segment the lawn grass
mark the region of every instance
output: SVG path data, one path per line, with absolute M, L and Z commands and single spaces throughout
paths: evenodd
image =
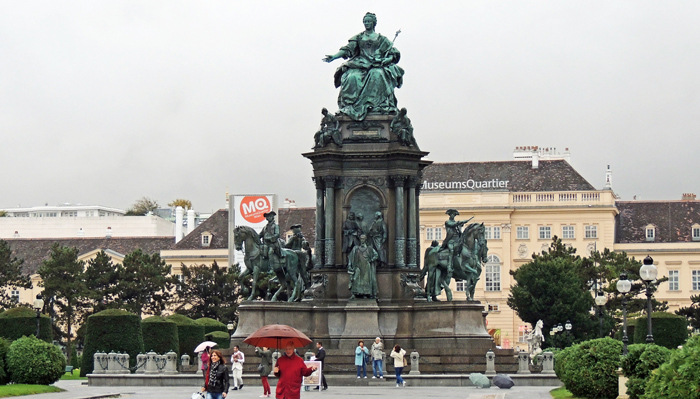
M 550 391 L 550 393 L 553 399 L 578 399 L 572 395 L 569 391 L 564 388 L 566 387 L 560 387 Z
M 43 393 L 61 392 L 63 390 L 54 386 L 40 385 L 18 384 L 12 384 L 0 386 L 0 397 L 4 397 L 19 396 Z
M 87 377 L 80 377 L 80 370 L 79 368 L 75 368 L 74 370 L 73 368 L 73 374 L 69 373 L 65 373 L 61 378 L 61 380 L 87 380 Z

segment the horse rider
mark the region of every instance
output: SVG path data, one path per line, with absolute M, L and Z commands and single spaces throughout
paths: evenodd
M 263 258 L 269 258 L 273 254 L 280 258 L 286 257 L 281 250 L 279 240 L 280 242 L 280 232 L 278 224 L 275 221 L 276 212 L 271 211 L 263 214 L 268 222 L 259 235 L 262 241 L 263 247 Z
M 449 219 L 445 222 L 446 236 L 440 248 L 448 248 L 452 262 L 452 269 L 460 266 L 460 257 L 454 255 L 454 248 L 459 244 L 462 233 L 461 230 L 462 226 L 472 219 L 461 221 L 456 221 L 454 217 L 460 214 L 456 209 L 452 208 L 446 211 L 446 214 L 449 215 Z
M 307 250 L 309 247 L 308 243 L 305 239 L 301 230 L 303 226 L 300 224 L 291 225 L 292 236 L 289 238 L 284 247 L 295 251 L 299 257 L 299 270 L 305 287 L 309 287 L 309 277 L 307 271 L 309 267 L 309 260 L 310 256 Z

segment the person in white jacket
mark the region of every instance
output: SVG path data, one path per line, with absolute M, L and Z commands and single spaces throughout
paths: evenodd
M 397 386 L 398 387 L 405 387 L 406 383 L 401 376 L 404 366 L 404 357 L 407 352 L 398 345 L 395 345 L 390 355 L 394 360 L 394 364 Z
M 239 346 L 235 345 L 234 348 L 234 352 L 231 356 L 231 366 L 233 378 L 234 386 L 232 390 L 237 390 L 243 388 L 243 382 L 242 378 L 243 364 L 245 361 L 245 355 L 239 350 Z

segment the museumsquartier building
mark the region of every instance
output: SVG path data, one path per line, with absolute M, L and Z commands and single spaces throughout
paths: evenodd
M 680 201 L 618 201 L 612 189 L 611 172 L 607 171 L 605 187 L 598 190 L 584 178 L 564 159 L 542 160 L 534 147 L 528 159 L 490 162 L 434 163 L 425 168 L 420 196 L 420 216 L 421 248 L 428 248 L 433 239 L 442 242 L 445 233 L 446 209 L 455 207 L 460 213 L 456 220 L 474 219 L 485 224 L 489 250 L 488 260 L 476 289 L 475 298 L 488 308 L 488 326 L 497 343 L 505 347 L 523 346 L 525 329 L 531 329 L 506 304 L 513 281 L 509 272 L 530 261 L 533 254 L 548 248 L 554 235 L 576 249 L 579 255 L 588 256 L 592 250 L 608 248 L 625 252 L 639 260 L 648 255 L 653 257 L 661 276 L 669 276 L 671 280 L 661 286 L 655 297 L 669 302 L 670 312 L 691 304 L 689 296 L 700 294 L 700 202 L 691 194 L 685 194 Z M 465 298 L 463 284 L 452 281 L 452 289 L 456 300 Z

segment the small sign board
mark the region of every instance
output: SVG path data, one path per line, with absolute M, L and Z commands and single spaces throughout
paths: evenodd
M 316 386 L 321 387 L 322 366 L 322 362 L 314 360 L 312 361 L 305 361 L 306 367 L 316 366 L 316 370 L 309 376 L 303 378 L 302 385 L 305 386 Z

